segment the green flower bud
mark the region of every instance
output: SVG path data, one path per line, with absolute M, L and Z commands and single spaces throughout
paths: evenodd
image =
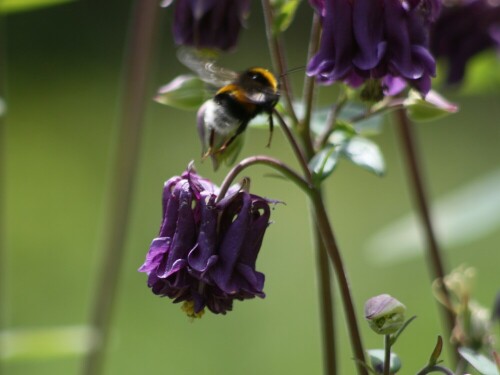
M 371 329 L 375 331 L 376 333 L 385 335 L 397 332 L 403 325 L 405 321 L 404 314 L 406 310 L 406 306 L 394 298 L 387 294 L 383 294 L 369 299 L 365 304 L 365 319 L 367 319 Z

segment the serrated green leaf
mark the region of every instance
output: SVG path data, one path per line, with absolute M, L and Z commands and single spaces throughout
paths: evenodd
M 347 140 L 341 150 L 341 155 L 360 167 L 373 173 L 381 177 L 385 172 L 385 164 L 383 156 L 379 148 L 375 143 L 368 139 L 360 136 L 353 136 Z
M 373 349 L 366 351 L 368 355 L 372 368 L 373 368 L 381 374 L 384 368 L 385 351 L 382 349 Z M 390 370 L 391 374 L 397 373 L 401 368 L 401 360 L 396 354 L 391 352 L 390 355 Z
M 158 103 L 167 105 L 176 108 L 188 110 L 197 110 L 208 98 L 207 91 L 205 87 L 205 83 L 198 77 L 193 75 L 180 75 L 172 81 L 159 89 L 158 94 L 154 99 Z
M 273 28 L 273 33 L 276 34 L 283 32 L 289 27 L 293 20 L 301 0 L 290 0 L 288 1 L 284 1 L 276 2 L 274 8 L 274 12 L 275 14 Z
M 495 363 L 491 360 L 482 354 L 474 351 L 474 350 L 464 347 L 460 347 L 458 350 L 459 354 L 473 367 L 483 375 L 500 375 L 499 371 Z
M 410 90 L 408 97 L 403 103 L 410 118 L 416 121 L 429 121 L 449 115 L 458 111 L 458 107 L 454 104 L 449 102 L 443 97 L 436 92 L 432 90 L 429 92 L 424 100 L 419 93 L 414 90 Z
M 0 0 L 0 13 L 11 13 L 23 11 L 27 11 L 42 7 L 51 6 L 72 2 L 74 0 Z
M 332 173 L 336 166 L 338 161 L 339 156 L 339 152 L 337 148 L 331 145 L 329 145 L 320 151 L 313 157 L 309 163 L 309 168 L 313 174 L 313 178 L 316 183 L 320 183 Z

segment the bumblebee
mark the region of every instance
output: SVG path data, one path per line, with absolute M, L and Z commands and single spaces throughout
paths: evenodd
M 269 115 L 270 133 L 268 147 L 271 140 L 273 128 L 272 112 L 279 100 L 280 96 L 278 79 L 269 70 L 259 67 L 253 67 L 239 73 L 217 66 L 214 60 L 199 57 L 191 50 L 181 50 L 178 55 L 181 62 L 198 74 L 201 79 L 215 87 L 219 87 L 212 99 L 204 103 L 198 114 L 198 127 L 204 148 L 204 157 L 212 156 L 216 153 L 221 153 L 228 148 L 247 127 L 250 121 L 259 114 L 264 113 Z

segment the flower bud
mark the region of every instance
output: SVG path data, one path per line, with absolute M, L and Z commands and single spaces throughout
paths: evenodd
M 367 319 L 371 329 L 375 331 L 378 334 L 383 334 L 385 335 L 397 332 L 403 325 L 405 321 L 404 312 L 405 314 L 406 309 L 405 305 L 400 302 L 396 299 L 387 294 L 383 294 L 369 299 L 365 304 L 365 319 Z

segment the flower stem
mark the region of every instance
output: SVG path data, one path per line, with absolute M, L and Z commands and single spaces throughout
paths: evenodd
M 325 375 L 333 375 L 337 374 L 338 362 L 336 344 L 335 339 L 336 335 L 334 307 L 333 302 L 334 298 L 327 252 L 321 236 L 320 230 L 315 223 L 313 210 L 311 210 L 311 215 L 314 227 L 313 234 L 315 245 L 320 312 L 323 358 L 323 371 Z M 305 75 L 303 93 L 303 100 L 305 108 L 303 119 L 297 125 L 296 129 L 302 143 L 307 160 L 311 160 L 315 153 L 310 127 L 315 95 L 315 78 Z M 313 16 L 308 52 L 307 61 L 311 59 L 316 52 L 319 46 L 321 31 L 321 24 L 319 15 L 315 12 Z
M 287 74 L 287 67 L 283 45 L 283 40 L 274 34 L 273 25 L 274 19 L 272 6 L 269 0 L 262 0 L 262 5 L 266 29 L 266 34 L 274 68 L 278 71 L 282 86 L 282 91 L 284 95 L 287 112 L 292 117 L 293 123 L 299 123 L 293 107 L 293 99 L 291 87 L 288 75 Z
M 333 301 L 334 297 L 331 282 L 331 278 L 327 251 L 323 243 L 319 229 L 314 222 L 314 234 L 316 253 L 317 275 L 319 288 L 321 328 L 323 344 L 324 375 L 333 375 L 337 374 L 338 360 L 335 339 L 336 335 L 335 324 L 335 316 L 333 308 Z M 313 220 L 314 218 L 313 213 L 311 213 Z
M 5 184 L 6 180 L 5 175 L 5 156 L 6 158 L 5 148 L 6 144 L 5 139 L 5 128 L 4 115 L 0 114 L 0 332 L 5 328 L 6 324 L 7 297 L 6 282 L 7 263 L 5 237 L 6 239 L 5 220 Z M 6 63 L 5 48 L 5 26 L 3 17 L 0 13 L 0 100 L 4 100 L 5 91 L 6 87 L 5 82 Z M 0 374 L 4 373 L 3 364 L 1 359 L 3 353 L 0 351 Z
M 232 168 L 226 176 L 221 186 L 217 201 L 219 201 L 224 197 L 232 183 L 236 179 L 237 175 L 250 166 L 258 164 L 266 165 L 278 171 L 291 180 L 307 194 L 310 194 L 310 186 L 308 182 L 304 180 L 301 176 L 281 161 L 268 156 L 251 156 L 241 161 Z
M 396 120 L 399 126 L 400 140 L 403 152 L 406 160 L 408 177 L 419 217 L 426 236 L 427 244 L 427 256 L 430 273 L 433 279 L 438 279 L 443 297 L 447 306 L 451 306 L 449 293 L 444 284 L 445 270 L 443 255 L 438 244 L 430 213 L 429 206 L 418 154 L 415 137 L 411 122 L 404 109 L 398 109 L 395 113 Z M 454 326 L 454 316 L 445 306 L 438 304 L 440 308 L 444 325 L 448 336 L 450 335 Z M 454 354 L 455 360 L 459 358 L 455 347 Z
M 316 223 L 318 229 L 322 237 L 324 245 L 332 262 L 338 282 L 342 300 L 343 302 L 352 351 L 357 365 L 357 370 L 359 375 L 369 375 L 363 364 L 365 363 L 363 346 L 357 322 L 356 315 L 349 284 L 343 263 L 342 258 L 333 233 L 320 191 L 314 188 L 309 195 L 313 204 Z
M 386 375 L 390 375 L 390 364 L 391 344 L 391 337 L 389 334 L 385 334 L 387 335 L 384 335 L 384 370 L 383 374 Z
M 434 372 L 439 372 L 448 375 L 455 375 L 452 371 L 442 366 L 438 365 L 434 365 L 434 366 L 427 367 L 419 371 L 416 375 L 425 375 Z M 463 373 L 457 373 L 459 372 L 455 373 L 458 375 L 460 375 Z
M 154 45 L 158 4 L 153 1 L 147 1 L 137 0 L 132 11 L 131 27 L 129 38 L 128 53 L 125 59 L 124 85 L 121 110 L 120 127 L 110 192 L 108 200 L 109 204 L 105 237 L 103 243 L 104 258 L 98 278 L 91 319 L 91 323 L 100 336 L 99 346 L 88 355 L 84 363 L 82 374 L 91 375 L 99 375 L 104 373 L 105 350 L 109 341 L 114 304 L 116 299 L 121 266 L 123 262 L 127 223 L 129 218 L 132 189 L 136 173 L 143 117 L 146 105 L 148 75 Z

